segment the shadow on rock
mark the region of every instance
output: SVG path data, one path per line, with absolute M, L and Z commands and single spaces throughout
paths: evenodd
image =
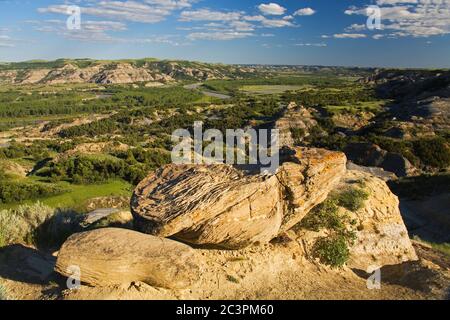
M 48 254 L 43 253 L 31 248 L 17 244 L 16 244 L 0 248 L 0 277 L 11 280 L 33 284 L 45 285 L 52 281 L 56 280 L 57 276 L 53 271 L 56 262 L 56 258 Z
M 420 291 L 426 293 L 435 293 L 440 294 L 444 298 L 448 295 L 450 288 L 450 278 L 436 266 L 427 265 L 420 261 L 413 261 L 395 265 L 381 267 L 381 283 L 406 287 L 416 291 Z M 351 269 L 354 273 L 363 279 L 368 279 L 371 275 L 363 270 L 355 269 Z

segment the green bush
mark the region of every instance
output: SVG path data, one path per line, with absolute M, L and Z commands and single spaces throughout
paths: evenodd
M 40 225 L 33 231 L 33 244 L 39 247 L 50 248 L 58 248 L 73 234 L 82 231 L 81 223 L 83 216 L 75 211 L 57 209 L 55 213 Z
M 3 285 L 0 284 L 0 301 L 4 300 L 8 300 L 8 297 L 6 289 Z
M 27 182 L 19 180 L 2 179 L 0 182 L 0 203 L 9 203 L 18 202 L 49 196 L 61 194 L 66 191 L 62 188 L 58 187 L 54 185 L 34 182 Z
M 34 244 L 34 231 L 50 217 L 54 214 L 54 210 L 38 202 L 38 203 L 31 205 L 25 205 L 21 206 L 16 209 L 4 210 L 0 210 L 0 246 L 4 246 L 15 243 Z
M 16 209 L 4 210 L 0 211 L 0 247 L 16 243 L 20 243 L 42 247 L 56 247 L 60 245 L 72 234 L 81 230 L 79 226 L 81 216 L 74 212 L 61 210 L 55 210 L 38 202 L 32 205 L 27 205 L 21 206 Z
M 364 207 L 365 202 L 369 196 L 368 192 L 362 189 L 358 188 L 352 188 L 342 192 L 336 196 L 336 204 L 353 212 L 357 211 Z
M 321 263 L 337 268 L 338 267 L 342 267 L 348 261 L 350 254 L 348 244 L 348 240 L 346 236 L 339 234 L 337 234 L 330 237 L 324 238 L 320 238 L 315 244 L 313 250 L 314 254 L 320 259 Z
M 314 208 L 301 222 L 300 226 L 305 229 L 317 232 L 323 229 L 327 229 L 340 230 L 345 229 L 345 224 L 346 218 L 341 216 L 339 213 L 339 209 L 335 201 L 330 200 L 326 200 L 326 201 Z
M 426 139 L 422 139 L 418 140 L 413 143 L 414 152 L 420 159 L 423 164 L 429 166 L 441 169 L 444 169 L 450 166 L 450 149 L 444 138 L 438 137 L 439 138 Z
M 339 207 L 335 199 L 328 199 L 310 212 L 296 228 L 305 229 L 317 232 L 323 230 L 327 230 L 328 236 L 318 239 L 313 246 L 313 255 L 321 260 L 321 262 L 334 268 L 343 266 L 348 261 L 349 255 L 349 246 L 352 245 L 356 237 L 355 233 L 350 227 L 355 223 L 346 215 L 339 212 Z
M 300 144 L 306 135 L 306 133 L 305 129 L 301 128 L 291 128 L 290 130 L 295 144 L 298 145 Z

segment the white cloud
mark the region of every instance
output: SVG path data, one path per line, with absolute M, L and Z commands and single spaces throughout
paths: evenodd
M 0 29 L 0 47 L 15 47 L 15 42 L 17 41 L 13 39 L 9 36 L 5 34 L 1 34 L 1 32 L 6 32 L 10 30 L 6 29 Z
M 156 23 L 164 20 L 176 10 L 184 9 L 190 7 L 195 0 L 152 0 L 136 1 L 132 0 L 126 1 L 116 1 L 94 0 L 84 1 L 85 5 L 84 6 L 80 4 L 81 14 L 110 19 L 146 23 Z M 70 5 L 51 5 L 47 7 L 39 8 L 37 12 L 44 13 L 54 13 L 67 15 L 67 10 Z
M 178 20 L 182 22 L 190 23 L 190 25 L 176 27 L 177 30 L 191 32 L 185 37 L 190 41 L 199 39 L 222 40 L 229 40 L 252 36 L 254 31 L 258 28 L 278 28 L 294 26 L 293 16 L 285 15 L 286 9 L 275 3 L 262 4 L 258 7 L 264 15 L 250 16 L 245 11 L 229 10 L 215 10 L 204 8 L 196 9 L 191 6 L 199 0 L 81 0 L 75 0 L 81 9 L 82 17 L 81 29 L 74 32 L 64 29 L 62 20 L 52 24 L 48 22 L 36 25 L 34 29 L 45 32 L 53 32 L 68 38 L 90 41 L 123 41 L 120 37 L 113 36 L 112 33 L 127 30 L 127 23 L 132 22 L 146 23 L 151 24 L 160 22 L 174 14 L 177 10 L 181 11 Z M 57 14 L 67 16 L 69 4 L 58 5 L 50 5 L 46 7 L 39 8 L 38 12 L 45 14 Z M 265 15 L 281 16 L 268 19 Z
M 352 25 L 346 28 L 345 31 L 349 32 L 352 31 L 361 31 L 366 30 L 366 25 L 364 24 L 352 24 Z
M 183 22 L 209 22 L 194 28 L 199 31 L 191 33 L 186 37 L 190 40 L 228 40 L 239 39 L 252 36 L 254 31 L 258 28 L 274 28 L 291 27 L 295 24 L 292 22 L 293 16 L 288 15 L 278 18 L 268 18 L 263 15 L 247 15 L 242 11 L 219 11 L 207 9 L 200 9 L 196 10 L 190 10 L 182 12 L 179 20 Z M 195 30 L 192 26 L 191 30 Z
M 295 46 L 310 47 L 327 47 L 327 44 L 325 43 L 298 43 L 296 44 L 295 45 Z
M 376 3 L 380 8 L 382 22 L 383 24 L 382 28 L 386 36 L 391 38 L 406 37 L 426 37 L 450 34 L 450 0 L 431 1 L 427 0 L 377 0 Z M 348 15 L 358 15 L 367 16 L 367 12 L 366 8 L 361 8 L 350 6 L 344 13 Z
M 248 37 L 253 35 L 252 33 L 238 32 L 233 31 L 229 31 L 227 32 L 206 32 L 192 33 L 188 35 L 188 39 L 193 40 L 222 40 L 220 41 L 229 40 L 240 39 Z
M 346 39 L 344 38 L 353 39 L 365 38 L 368 37 L 364 34 L 346 33 L 342 33 L 340 34 L 334 34 L 334 38 L 341 39 Z
M 283 7 L 276 3 L 271 3 L 267 4 L 260 4 L 258 7 L 258 8 L 261 12 L 262 13 L 266 15 L 282 15 L 286 12 L 286 8 Z
M 294 16 L 310 16 L 315 14 L 317 12 L 313 9 L 308 7 L 309 8 L 304 8 L 297 10 L 294 14 Z
M 235 21 L 239 20 L 242 16 L 242 12 L 238 12 L 236 11 L 232 12 L 212 11 L 208 9 L 199 9 L 201 10 L 189 11 L 183 11 L 180 16 L 180 21 L 184 21 L 188 22 L 193 21 Z

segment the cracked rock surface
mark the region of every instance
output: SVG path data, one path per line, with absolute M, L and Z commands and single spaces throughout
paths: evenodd
M 346 170 L 346 159 L 345 154 L 319 149 L 296 148 L 292 156 L 283 163 L 276 174 L 269 176 L 249 173 L 227 165 L 168 165 L 152 173 L 138 185 L 133 195 L 131 204 L 135 225 L 140 232 L 162 237 L 173 237 L 192 244 L 232 249 L 243 248 L 254 243 L 266 243 L 298 223 L 311 209 L 325 200 L 328 194 L 344 175 Z

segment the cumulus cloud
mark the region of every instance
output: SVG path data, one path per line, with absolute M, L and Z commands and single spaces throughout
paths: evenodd
M 386 36 L 393 38 L 400 37 L 426 37 L 450 34 L 450 0 L 433 1 L 419 0 L 377 0 L 376 3 L 380 9 L 383 26 L 383 30 Z M 358 15 L 367 16 L 367 9 L 353 6 L 344 11 L 348 15 Z
M 343 33 L 339 34 L 334 34 L 334 36 L 332 37 L 339 39 L 355 39 L 364 38 L 368 37 L 364 34 L 350 33 Z
M 287 9 L 275 3 L 261 4 L 258 7 L 262 14 L 250 15 L 245 11 L 229 10 L 214 10 L 206 8 L 192 8 L 193 4 L 200 0 L 116 0 L 112 1 L 100 0 L 79 0 L 75 2 L 80 6 L 82 17 L 82 29 L 75 32 L 64 30 L 61 19 L 58 24 L 42 24 L 36 27 L 39 31 L 54 32 L 69 38 L 74 39 L 97 41 L 113 41 L 118 38 L 110 34 L 126 30 L 127 23 L 134 22 L 151 24 L 160 22 L 179 11 L 179 21 L 189 23 L 189 25 L 176 27 L 178 31 L 191 31 L 186 37 L 189 41 L 198 40 L 225 40 L 238 39 L 253 36 L 256 28 L 278 28 L 294 26 L 292 15 L 284 15 Z M 38 12 L 45 14 L 57 14 L 67 16 L 70 5 L 66 1 L 66 4 L 58 5 L 51 5 L 39 8 Z
M 94 0 L 90 1 L 83 1 L 80 3 L 81 13 L 85 15 L 128 21 L 146 23 L 156 23 L 164 20 L 176 10 L 184 9 L 190 7 L 195 0 L 152 0 L 136 1 L 132 0 L 128 1 L 115 1 Z M 68 14 L 69 5 L 51 5 L 47 7 L 39 8 L 37 12 L 44 13 Z
M 315 14 L 317 12 L 313 9 L 308 7 L 309 8 L 304 8 L 297 10 L 294 14 L 294 16 L 310 16 Z
M 188 35 L 188 39 L 193 40 L 227 40 L 240 39 L 248 37 L 253 35 L 252 33 L 238 32 L 233 31 L 229 31 L 227 32 L 206 32 L 192 33 Z
M 9 48 L 15 47 L 16 40 L 10 37 L 9 35 L 5 34 L 5 33 L 9 31 L 7 28 L 0 28 L 0 47 L 11 47 Z
M 271 3 L 267 4 L 260 4 L 258 7 L 259 10 L 265 15 L 282 15 L 286 12 L 286 8 L 283 7 L 276 3 Z
M 181 13 L 179 20 L 183 22 L 207 22 L 190 30 L 201 30 L 201 31 L 192 33 L 187 36 L 189 40 L 226 40 L 239 39 L 254 36 L 253 32 L 258 28 L 274 28 L 291 27 L 295 24 L 291 21 L 294 17 L 288 15 L 276 18 L 269 18 L 263 15 L 248 15 L 242 11 L 219 11 L 202 8 L 197 10 L 186 10 Z

